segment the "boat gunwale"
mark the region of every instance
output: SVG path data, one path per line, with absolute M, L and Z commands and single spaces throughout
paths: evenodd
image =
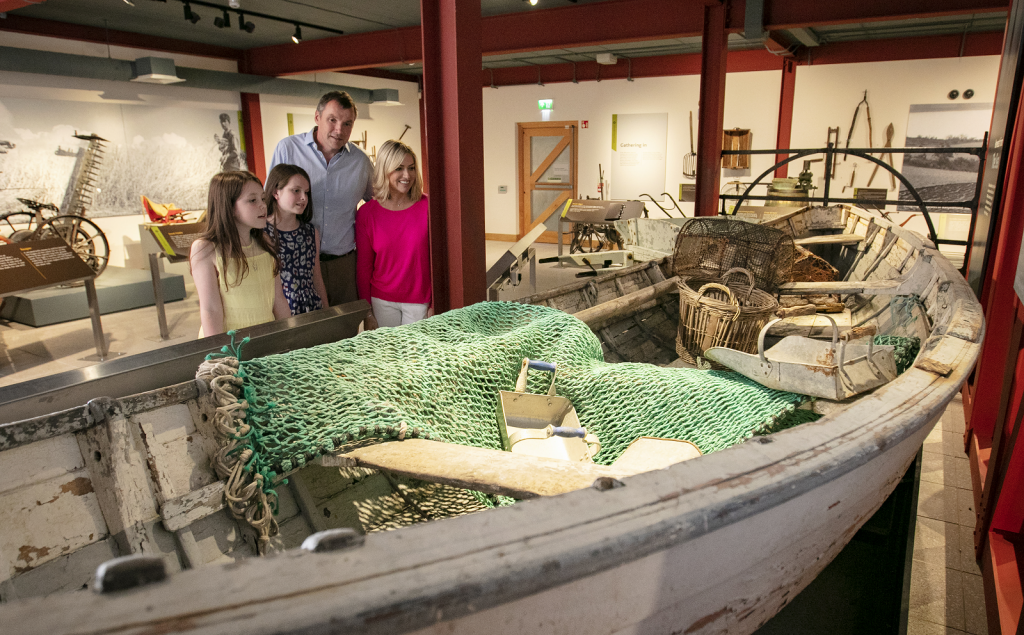
M 913 367 L 894 381 L 813 422 L 658 471 L 624 478 L 624 487 L 602 492 L 583 490 L 551 498 L 526 501 L 513 507 L 368 536 L 362 548 L 335 554 L 309 554 L 293 551 L 282 557 L 243 563 L 248 578 L 274 579 L 285 584 L 253 585 L 227 605 L 213 593 L 194 592 L 207 608 L 169 609 L 160 598 L 169 591 L 163 584 L 108 598 L 72 596 L 61 600 L 93 615 L 131 614 L 140 601 L 153 602 L 155 617 L 136 623 L 138 627 L 209 615 L 213 625 L 233 611 L 251 615 L 251 606 L 278 600 L 303 603 L 305 620 L 269 623 L 255 617 L 246 622 L 249 631 L 310 632 L 319 624 L 381 633 L 428 626 L 444 619 L 453 619 L 571 582 L 709 534 L 770 509 L 858 469 L 935 422 L 977 360 L 984 328 L 977 305 L 963 280 L 949 277 L 953 303 L 943 315 L 935 315 L 931 333 L 942 345 L 958 347 L 955 366 L 947 377 Z M 180 573 L 173 577 L 178 589 L 221 588 L 239 563 Z M 0 616 L 24 619 L 49 600 L 41 599 L 0 607 Z M 947 261 L 931 258 L 941 274 L 954 271 Z M 875 407 L 888 397 L 900 397 L 890 409 Z M 569 527 L 561 519 L 573 511 L 581 517 Z M 958 319 L 978 327 L 956 331 Z M 320 604 L 318 594 L 329 592 L 333 601 Z M 910 400 L 899 394 L 916 384 Z M 349 598 L 341 603 L 335 593 L 344 589 Z M 111 629 L 131 626 L 113 621 Z M 850 443 L 855 436 L 870 443 Z M 463 540 L 450 541 L 457 532 Z

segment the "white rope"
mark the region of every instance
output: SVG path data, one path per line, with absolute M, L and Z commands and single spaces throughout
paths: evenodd
M 257 547 L 259 555 L 264 555 L 269 545 L 270 537 L 278 533 L 278 525 L 273 517 L 272 506 L 264 489 L 264 478 L 262 474 L 249 472 L 244 469 L 254 453 L 249 447 L 237 453 L 236 448 L 242 445 L 251 428 L 245 421 L 248 402 L 239 398 L 242 394 L 242 379 L 237 376 L 238 360 L 231 356 L 203 361 L 197 372 L 197 378 L 210 382 L 211 400 L 215 408 L 212 420 L 221 445 L 213 459 L 214 469 L 221 478 L 226 480 L 224 493 L 228 508 L 236 519 L 243 519 L 256 531 L 258 540 Z M 272 492 L 269 497 L 277 498 Z

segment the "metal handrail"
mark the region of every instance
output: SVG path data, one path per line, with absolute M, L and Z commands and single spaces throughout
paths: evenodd
M 824 205 L 831 203 L 866 203 L 864 199 L 830 197 L 832 165 L 836 154 L 852 155 L 869 161 L 884 168 L 903 184 L 921 210 L 929 232 L 929 237 L 936 246 L 941 244 L 967 246 L 969 241 L 938 238 L 927 206 L 960 207 L 968 209 L 971 214 L 969 237 L 973 235 L 980 197 L 980 185 L 985 165 L 984 158 L 987 151 L 988 137 L 986 132 L 981 146 L 953 148 L 839 148 L 830 142 L 826 148 L 803 149 L 721 150 L 722 156 L 739 155 L 788 154 L 793 155 L 778 162 L 755 179 L 741 195 L 719 194 L 722 205 L 721 215 L 725 215 L 725 200 L 736 200 L 735 211 L 747 200 L 773 200 L 803 202 L 820 202 Z M 967 201 L 924 201 L 916 190 L 902 174 L 889 164 L 871 155 L 888 153 L 913 154 L 971 154 L 980 158 L 973 199 Z M 798 159 L 815 154 L 825 154 L 823 195 L 815 197 L 760 196 L 749 194 L 765 177 L 780 167 Z M 907 201 L 883 199 L 869 201 L 874 204 L 885 205 L 907 204 Z

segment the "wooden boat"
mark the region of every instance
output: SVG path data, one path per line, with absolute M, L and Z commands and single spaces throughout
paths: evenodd
M 409 441 L 376 445 L 355 456 L 357 464 L 386 466 L 399 477 L 354 467 L 361 474 L 313 465 L 295 473 L 282 493 L 277 557 L 253 558 L 251 539 L 223 509 L 222 488 L 209 468 L 210 444 L 204 413 L 209 396 L 201 382 L 187 381 L 143 392 L 130 374 L 116 383 L 137 394 L 118 394 L 114 383 L 97 389 L 88 405 L 53 405 L 82 395 L 69 387 L 34 395 L 26 388 L 21 402 L 50 412 L 0 425 L 0 578 L 0 616 L 6 632 L 72 633 L 227 632 L 507 633 L 538 632 L 752 633 L 819 573 L 890 494 L 976 361 L 983 329 L 980 307 L 961 276 L 927 240 L 862 209 L 838 206 L 797 210 L 769 219 L 848 274 L 844 282 L 787 284 L 783 294 L 840 293 L 849 307 L 839 324 L 876 324 L 880 332 L 920 336 L 923 348 L 914 366 L 890 383 L 845 402 L 815 401 L 822 419 L 654 471 L 625 476 L 600 466 L 566 469 L 554 480 L 545 464 L 507 464 L 508 453 L 451 449 L 451 480 L 462 487 L 520 479 L 525 500 L 513 506 L 334 541 L 343 548 L 308 551 L 296 548 L 307 535 L 328 525 L 362 522 L 342 478 L 387 490 L 374 500 L 401 507 L 402 474 L 422 474 L 408 464 L 410 452 L 382 456 Z M 661 293 L 678 223 L 636 219 L 619 226 L 636 258 L 652 261 L 527 299 L 579 314 L 602 338 L 608 360 L 673 362 L 675 295 Z M 118 554 L 159 554 L 167 563 L 168 579 L 133 589 L 99 595 L 85 589 L 96 565 Z M 162 353 L 184 365 L 199 348 Z M 552 496 L 536 483 L 554 481 L 570 492 Z M 285 335 L 266 326 L 266 343 Z M 787 329 L 807 333 L 812 327 L 798 322 Z M 446 446 L 425 450 L 435 462 Z M 322 331 L 310 321 L 290 325 Z M 26 412 L 14 403 L 1 412 Z

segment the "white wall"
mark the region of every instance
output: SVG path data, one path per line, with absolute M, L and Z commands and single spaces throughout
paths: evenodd
M 682 175 L 683 158 L 690 151 L 689 132 L 689 113 L 693 111 L 695 136 L 698 116 L 699 76 L 688 76 L 593 82 L 519 86 L 483 89 L 484 119 L 484 160 L 486 232 L 496 234 L 515 234 L 518 230 L 518 204 L 516 176 L 516 122 L 541 122 L 538 99 L 554 99 L 551 121 L 589 121 L 589 128 L 579 130 L 579 195 L 596 197 L 600 163 L 608 180 L 611 166 L 611 118 L 613 114 L 668 113 L 668 149 L 666 159 L 666 191 L 676 197 L 680 183 L 694 183 Z M 781 72 L 759 71 L 727 75 L 724 128 L 740 127 L 752 130 L 752 149 L 774 148 L 776 140 Z M 773 157 L 753 156 L 751 170 L 727 171 L 726 179 L 751 173 L 758 174 L 772 165 Z M 693 203 L 686 203 L 681 206 L 692 215 Z M 497 192 L 500 185 L 508 185 L 508 193 Z M 660 200 L 660 191 L 650 193 Z
M 541 121 L 537 99 L 555 99 L 551 120 L 589 120 L 589 128 L 579 130 L 579 195 L 597 196 L 598 164 L 603 166 L 607 177 L 611 156 L 611 114 L 669 112 L 668 153 L 666 160 L 666 188 L 675 197 L 679 183 L 693 183 L 682 177 L 682 159 L 689 150 L 688 114 L 691 109 L 697 119 L 699 76 L 677 77 L 593 82 L 490 88 L 483 88 L 486 231 L 493 234 L 515 234 L 518 230 L 515 123 Z M 839 127 L 843 143 L 857 103 L 867 89 L 876 147 L 884 144 L 886 127 L 891 121 L 896 129 L 892 146 L 903 147 L 910 104 L 945 103 L 949 90 L 975 90 L 974 102 L 992 102 L 1000 60 L 998 56 L 947 59 L 808 66 L 797 68 L 791 148 L 824 147 L 829 127 Z M 727 75 L 724 128 L 751 128 L 753 149 L 774 148 L 776 140 L 781 71 L 734 73 Z M 774 163 L 774 155 L 753 156 L 750 171 L 723 170 L 722 183 L 735 179 L 750 182 Z M 867 147 L 866 116 L 862 108 L 851 145 Z M 835 176 L 840 183 L 848 183 L 853 165 L 851 161 L 839 165 Z M 870 173 L 866 165 L 858 165 L 857 185 L 864 186 Z M 872 187 L 887 186 L 889 181 L 880 172 Z M 908 227 L 920 231 L 925 226 L 918 216 Z M 795 177 L 802 166 L 799 161 L 788 172 Z M 508 185 L 508 193 L 499 194 L 499 185 Z M 819 162 L 815 174 L 821 178 L 824 170 Z M 682 204 L 685 211 L 692 213 L 693 204 Z M 894 155 L 898 169 L 902 158 Z
M 401 139 L 421 156 L 418 84 L 414 82 L 398 81 L 341 73 L 319 73 L 304 75 L 290 76 L 289 79 L 315 81 L 356 88 L 379 89 L 398 89 L 401 106 L 387 106 L 358 104 L 359 113 L 351 141 L 361 140 L 363 132 L 367 132 L 367 154 L 375 146 L 379 149 L 384 142 L 401 136 L 405 125 L 411 126 Z M 260 100 L 266 162 L 268 169 L 276 144 L 288 134 L 287 115 L 292 113 L 295 134 L 312 130 L 316 101 L 271 95 L 262 95 Z
M 947 94 L 954 88 L 962 94 L 967 88 L 976 91 L 971 102 L 988 103 L 994 101 L 999 65 L 999 56 L 986 56 L 927 60 L 810 66 L 797 67 L 791 148 L 824 147 L 829 127 L 840 127 L 840 142 L 844 147 L 856 105 L 867 91 L 871 112 L 874 146 L 884 146 L 886 126 L 892 122 L 895 132 L 892 143 L 894 147 L 904 147 L 910 105 L 950 103 Z M 851 147 L 868 147 L 867 119 L 863 106 L 854 129 Z M 837 166 L 836 178 L 841 184 L 849 183 L 853 162 L 848 160 Z M 867 162 L 861 161 L 858 167 L 857 185 L 866 185 L 870 173 Z M 888 187 L 890 182 L 880 170 L 871 187 Z M 823 164 L 818 163 L 812 169 L 818 178 L 823 177 Z M 896 169 L 902 166 L 902 156 L 894 153 L 893 157 Z M 892 189 L 888 197 L 895 198 L 899 192 Z M 795 177 L 798 167 L 789 174 Z

